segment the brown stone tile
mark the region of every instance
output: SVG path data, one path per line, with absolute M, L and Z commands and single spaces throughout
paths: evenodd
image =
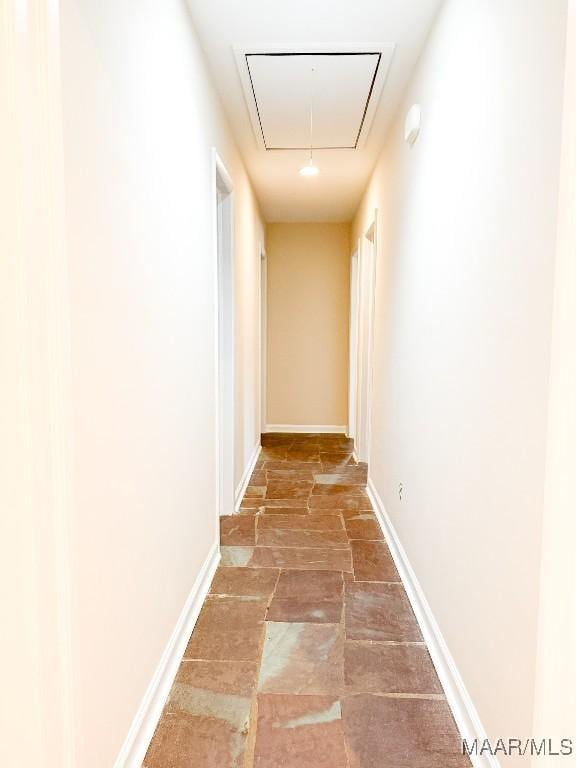
M 255 518 L 249 515 L 233 515 L 220 517 L 220 539 L 222 545 L 229 546 L 249 546 L 255 544 Z
M 340 511 L 340 513 L 344 520 L 371 520 L 375 521 L 377 520 L 376 516 L 372 510 L 364 509 L 365 510 L 351 509 L 345 509 Z M 320 511 L 316 512 L 319 513 Z
M 408 694 L 431 694 L 438 695 L 444 693 L 426 647 L 414 645 L 398 645 L 378 643 L 371 644 L 352 642 L 347 642 L 345 646 L 344 669 L 346 689 L 349 693 Z
M 279 573 L 278 569 L 235 567 L 219 567 L 211 584 L 210 593 L 214 594 L 234 596 L 251 596 L 269 598 L 272 594 L 276 585 Z
M 295 452 L 301 452 L 318 454 L 321 446 L 318 438 L 314 436 L 308 436 L 310 437 L 295 440 L 289 449 L 289 454 Z
M 395 696 L 441 696 L 441 689 L 402 586 L 388 583 L 392 562 L 365 490 L 366 465 L 357 465 L 351 455 L 351 442 L 339 435 L 268 435 L 241 506 L 241 515 L 222 518 L 222 558 L 148 754 L 143 768 L 253 768 L 334 768 L 424 768 L 456 768 L 469 763 L 430 762 L 427 747 L 408 759 L 406 750 L 400 752 L 405 762 L 365 762 L 374 756 L 355 735 L 359 728 L 368 727 L 367 739 L 376 738 L 380 719 L 369 715 L 372 700 L 439 702 L 421 699 L 389 698 Z M 349 761 L 346 755 L 337 697 L 343 695 L 349 704 Z M 258 668 L 260 713 L 257 719 L 254 686 Z M 402 740 L 420 727 L 416 722 L 400 731 Z M 413 716 L 407 711 L 400 718 L 402 725 Z M 352 547 L 357 581 L 352 571 Z M 344 628 L 347 638 L 344 658 Z
M 350 541 L 353 559 L 355 580 L 360 581 L 400 581 L 394 562 L 387 546 L 384 542 L 376 541 Z
M 343 580 L 341 572 L 321 571 L 297 571 L 283 570 L 275 591 L 274 596 L 266 617 L 268 621 L 330 623 L 337 623 L 341 621 L 343 601 Z
M 309 509 L 320 511 L 321 509 L 340 510 L 350 510 L 359 511 L 361 510 L 372 511 L 371 503 L 365 493 L 360 492 L 355 497 L 348 494 L 318 495 L 310 496 L 308 503 Z
M 293 598 L 274 598 L 268 610 L 266 617 L 267 622 L 293 622 L 329 623 L 333 624 L 341 622 L 343 604 L 342 599 L 336 601 L 318 600 L 304 600 Z
M 331 450 L 325 446 L 321 446 L 320 449 L 319 459 L 324 471 L 329 467 L 331 471 L 339 471 L 348 468 L 354 468 L 359 466 L 354 457 L 353 452 L 345 449 L 341 450 L 336 450 L 338 449 Z
M 250 480 L 249 485 L 254 486 L 265 486 L 267 483 L 267 478 L 266 471 L 262 469 L 255 469 L 252 474 Z
M 325 484 L 332 485 L 341 483 L 341 473 L 327 472 L 324 471 L 320 473 L 314 473 L 313 477 L 316 484 Z
M 288 461 L 319 462 L 320 456 L 318 448 L 298 447 L 288 448 L 286 456 Z
M 349 541 L 345 532 L 341 530 L 319 531 L 275 529 L 265 528 L 258 531 L 257 540 L 258 546 L 299 547 L 315 547 L 338 548 L 340 549 L 349 547 Z
M 338 471 L 340 477 L 343 484 L 361 485 L 365 488 L 368 478 L 367 465 L 356 465 L 354 466 L 348 466 Z
M 324 465 L 332 465 L 338 467 L 355 466 L 359 466 L 356 462 L 353 456 L 353 452 L 349 450 L 339 451 L 327 449 L 320 449 L 320 462 Z
M 255 690 L 259 671 L 259 662 L 194 660 L 184 659 L 176 676 L 175 683 L 218 693 L 235 695 L 249 698 Z M 167 708 L 182 708 L 181 698 L 172 691 L 167 704 Z
M 260 486 L 254 485 L 248 485 L 245 492 L 244 497 L 245 499 L 252 498 L 263 498 L 266 492 L 266 483 Z
M 375 518 L 369 519 L 364 519 L 352 518 L 345 521 L 346 531 L 350 539 L 361 540 L 383 540 L 384 537 L 380 526 Z
M 372 695 L 358 695 L 345 698 L 342 703 L 342 717 L 351 768 L 462 768 L 471 764 L 462 754 L 459 736 L 447 704 L 443 701 L 409 698 L 394 698 Z
M 310 498 L 308 501 L 308 513 L 311 515 L 320 515 L 329 516 L 340 517 L 342 510 L 328 505 L 324 507 L 316 507 L 310 504 Z M 316 498 L 332 498 L 330 497 L 313 497 Z
M 265 471 L 276 470 L 299 470 L 308 471 L 313 473 L 322 471 L 322 465 L 318 462 L 306 462 L 295 460 L 288 461 L 274 460 L 267 460 L 264 465 Z
M 248 566 L 251 561 L 253 556 L 254 548 L 250 547 L 222 546 L 220 549 L 221 556 L 220 567 L 233 567 Z
M 263 447 L 260 455 L 262 460 L 265 462 L 270 461 L 282 461 L 286 460 L 287 454 L 287 448 L 284 446 L 266 446 L 268 447 Z
M 320 442 L 322 446 L 328 450 L 340 451 L 347 450 L 354 451 L 354 440 L 343 435 L 345 434 L 335 433 L 333 434 L 324 434 L 320 435 Z
M 280 445 L 287 446 L 292 445 L 294 438 L 293 434 L 278 432 L 268 432 L 261 435 L 261 444 L 263 448 Z
M 307 507 L 271 506 L 267 504 L 261 508 L 261 514 L 268 515 L 272 514 L 289 515 L 308 515 L 309 511 Z M 301 500 L 299 503 L 303 503 Z
M 364 491 L 366 487 L 366 480 L 363 476 L 350 474 L 350 475 L 334 471 L 325 470 L 321 473 L 316 473 L 314 476 L 315 483 L 319 485 L 337 485 L 348 488 L 353 487 L 360 491 Z M 340 492 L 343 493 L 350 493 L 350 491 Z M 335 490 L 333 494 L 338 493 Z
M 294 508 L 299 510 L 305 507 L 307 512 L 307 500 L 303 499 L 264 499 L 262 502 L 263 508 L 264 506 L 267 512 L 275 508 Z M 293 514 L 297 514 L 300 512 L 296 512 Z
M 351 640 L 400 641 L 422 641 L 422 636 L 402 584 L 353 583 L 349 582 L 345 584 L 345 621 L 346 639 Z
M 287 569 L 310 570 L 351 571 L 352 567 L 350 550 L 346 549 L 331 549 L 256 547 L 249 564 L 260 567 L 279 567 Z
M 213 596 L 206 599 L 191 638 L 186 649 L 184 657 L 194 659 L 242 661 L 257 661 L 260 657 L 267 600 L 248 597 L 219 597 Z
M 259 691 L 267 693 L 306 694 L 341 694 L 344 685 L 343 674 L 343 632 L 341 624 L 283 623 L 266 621 L 266 634 L 258 683 Z
M 143 763 L 143 768 L 190 768 L 197 765 L 203 768 L 244 768 L 246 737 L 242 727 L 237 724 L 238 713 L 226 716 L 225 711 L 220 718 L 220 711 L 209 717 L 190 714 L 185 710 L 163 713 Z M 227 717 L 233 720 L 232 724 Z
M 272 695 L 259 694 L 258 699 L 258 722 L 254 764 L 255 768 L 348 768 L 348 764 L 342 729 L 340 703 L 336 697 L 314 696 Z
M 262 512 L 262 508 L 260 506 L 256 507 L 257 506 L 253 507 L 245 508 L 241 506 L 240 507 L 237 514 L 244 516 L 250 516 L 254 517 Z
M 275 598 L 291 598 L 320 601 L 327 600 L 341 600 L 343 593 L 343 573 L 336 571 L 316 571 L 310 572 L 287 570 L 281 570 L 274 594 Z
M 310 530 L 322 531 L 323 530 L 344 530 L 343 521 L 338 515 L 310 514 L 306 516 L 302 515 L 278 515 L 264 515 L 258 518 L 257 527 L 259 532 L 265 529 Z
M 288 470 L 266 470 L 267 478 L 267 482 L 276 481 L 285 481 L 289 482 L 298 481 L 303 481 L 313 483 L 314 481 L 314 473 L 310 471 L 286 469 Z
M 346 465 L 341 463 L 328 461 L 321 461 L 321 467 L 320 473 L 325 474 L 331 474 L 338 473 L 347 466 L 355 466 L 354 464 Z M 352 459 L 349 460 L 352 461 Z
M 266 499 L 307 499 L 310 494 L 312 483 L 303 481 L 288 481 L 272 480 L 267 484 Z
M 241 502 L 239 512 L 242 514 L 257 514 L 259 509 L 263 502 L 263 499 L 258 498 L 254 498 L 250 499 L 243 498 Z
M 363 485 L 351 485 L 336 483 L 315 483 L 311 492 L 313 496 L 363 496 L 364 494 Z
M 352 466 L 347 468 L 339 468 L 338 471 L 331 471 L 325 470 L 321 473 L 315 473 L 314 477 L 316 484 L 338 484 L 347 486 L 352 485 L 364 488 L 367 482 L 367 469 Z

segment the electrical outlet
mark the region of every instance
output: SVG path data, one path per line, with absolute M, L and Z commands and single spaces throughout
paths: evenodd
M 399 499 L 401 501 L 402 501 L 404 489 L 403 483 L 399 483 L 398 489 Z

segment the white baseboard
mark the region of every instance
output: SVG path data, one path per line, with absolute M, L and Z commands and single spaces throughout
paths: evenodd
M 423 635 L 461 736 L 469 745 L 475 738 L 481 743 L 488 738 L 478 714 L 440 630 L 429 604 L 381 499 L 370 477 L 367 486 L 367 492 L 372 504 Z M 496 757 L 488 755 L 481 756 L 473 755 L 471 759 L 474 768 L 501 768 Z
M 125 741 L 114 764 L 114 768 L 140 768 L 158 723 L 191 634 L 196 622 L 220 559 L 220 549 L 217 541 L 211 549 L 192 587 L 183 609 L 131 725 Z
M 303 425 L 281 424 L 267 424 L 265 430 L 268 434 L 269 432 L 278 433 L 287 433 L 340 434 L 346 434 L 347 429 L 347 425 Z
M 261 446 L 259 442 L 255 447 L 251 457 L 244 471 L 243 475 L 235 493 L 235 502 L 234 506 L 235 512 L 238 512 L 245 492 L 251 476 L 261 451 Z

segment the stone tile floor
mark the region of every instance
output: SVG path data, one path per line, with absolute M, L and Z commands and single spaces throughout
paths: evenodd
M 297 435 L 269 434 L 262 437 L 263 448 L 238 514 L 221 520 L 222 559 L 190 641 L 162 717 L 143 764 L 145 768 L 460 768 L 471 764 L 462 755 L 457 731 L 427 650 L 365 490 L 367 467 L 354 461 L 351 441 L 340 435 Z

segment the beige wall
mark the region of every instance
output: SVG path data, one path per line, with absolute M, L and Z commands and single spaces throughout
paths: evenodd
M 267 425 L 318 425 L 345 426 L 347 422 L 350 232 L 349 224 L 302 224 L 274 223 L 267 226 L 268 329 L 267 350 Z
M 566 2 L 448 0 L 440 13 L 354 223 L 354 239 L 365 228 L 375 207 L 379 212 L 375 324 L 373 421 L 370 472 L 490 737 L 531 735 L 532 729 L 549 370 Z M 422 105 L 422 134 L 412 150 L 402 140 L 405 110 L 414 102 Z M 402 502 L 398 495 L 399 482 L 405 487 Z
M 0 227 L 0 361 L 2 377 L 0 448 L 0 561 L 7 626 L 0 634 L 3 692 L 0 698 L 0 719 L 13 735 L 0 743 L 0 764 L 29 768 L 110 768 L 114 763 L 203 564 L 218 542 L 216 463 L 215 257 L 213 235 L 212 146 L 216 147 L 234 181 L 236 308 L 237 482 L 260 437 L 258 287 L 263 228 L 255 198 L 209 78 L 184 0 L 154 0 L 94 3 L 90 0 L 32 1 L 22 4 L 4 3 L 0 15 L 0 104 L 9 119 L 2 122 L 0 192 L 9 227 Z
M 64 530 L 68 511 L 64 476 L 69 463 L 65 438 L 68 400 L 65 384 L 68 353 L 66 334 L 65 256 L 62 215 L 63 190 L 58 30 L 55 9 L 42 0 L 31 0 L 24 5 L 9 2 L 0 4 L 0 189 L 0 553 L 0 603 L 3 612 L 0 633 L 0 733 L 0 765 L 24 768 L 74 768 L 70 736 L 69 676 L 70 670 L 68 604 L 66 597 L 67 551 Z
M 534 731 L 536 735 L 559 739 L 572 736 L 576 718 L 576 560 L 573 546 L 576 539 L 576 306 L 576 0 L 570 0 L 564 105 L 565 105 L 557 255 L 553 317 L 549 420 L 542 551 L 542 572 L 540 600 L 538 657 Z M 563 765 L 567 758 L 542 758 L 533 760 L 535 765 Z
M 259 440 L 258 317 L 259 244 L 263 234 L 257 203 L 214 91 L 184 0 L 154 0 L 94 3 L 89 0 L 62 0 L 63 89 L 68 250 L 70 269 L 75 508 L 72 529 L 72 607 L 78 765 L 89 768 L 112 765 L 205 559 L 218 539 L 216 482 L 215 281 L 216 265 L 213 238 L 212 146 L 216 147 L 234 182 L 236 310 L 236 483 Z

